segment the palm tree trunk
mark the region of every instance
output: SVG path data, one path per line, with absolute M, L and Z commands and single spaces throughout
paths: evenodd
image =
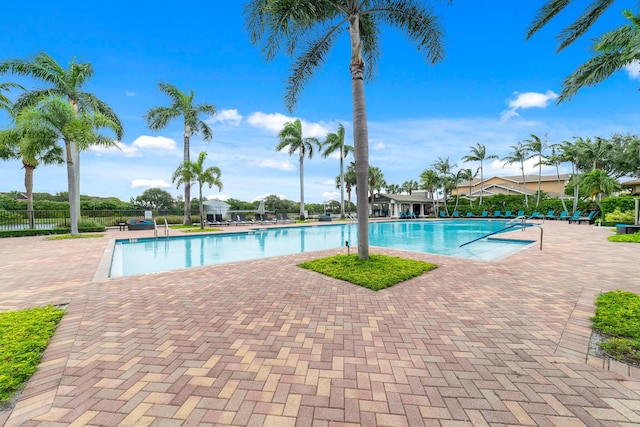
M 183 224 L 192 224 L 191 215 L 191 209 L 190 182 L 185 182 L 184 187 L 184 202 L 185 200 L 184 213 Z M 185 126 L 184 143 L 184 162 L 190 161 L 190 128 L 187 126 Z
M 299 169 L 300 171 L 300 210 L 299 215 L 300 219 L 305 220 L 304 209 L 304 182 L 303 178 L 304 174 L 304 162 L 303 164 L 304 156 L 303 145 L 301 145 L 300 148 Z
M 525 204 L 527 208 L 529 207 L 528 202 L 528 195 L 526 191 L 526 179 L 524 171 L 524 163 L 525 162 L 521 161 L 521 168 L 523 180 L 523 186 L 525 198 Z
M 340 150 L 340 182 L 341 204 L 341 219 L 345 219 L 344 200 L 344 182 L 343 161 L 343 148 L 341 145 Z
M 204 209 L 203 205 L 202 188 L 202 182 L 199 182 L 199 204 L 200 224 L 200 228 L 204 230 Z
M 358 259 L 369 259 L 368 212 L 368 151 L 368 135 L 364 86 L 364 75 L 365 64 L 361 54 L 361 44 L 359 30 L 359 15 L 350 16 L 349 28 L 351 45 L 351 56 L 350 69 L 352 81 L 352 97 L 354 140 L 354 153 L 356 169 L 356 185 L 358 228 Z
M 481 160 L 480 172 L 481 174 L 481 181 L 480 185 L 481 189 L 480 196 L 480 200 L 479 204 L 480 206 L 482 205 L 483 197 L 483 186 L 484 182 L 483 177 L 483 165 Z
M 33 177 L 35 166 L 29 165 L 23 163 L 25 171 L 25 187 L 27 199 L 27 211 L 29 226 L 30 230 L 35 228 L 34 214 L 33 205 L 33 192 L 32 194 L 33 186 Z
M 68 193 L 70 208 L 70 233 L 73 235 L 79 234 L 78 229 L 78 225 L 80 210 L 79 201 L 79 189 L 77 185 L 77 177 L 74 159 L 74 152 L 77 153 L 77 149 L 73 141 L 65 141 L 68 182 Z
M 541 186 L 541 165 L 542 167 L 541 161 L 542 157 L 540 153 L 539 162 L 539 173 L 538 186 L 536 204 L 536 208 L 538 208 L 540 200 Z
M 567 209 L 565 201 L 563 195 L 564 197 L 564 186 L 562 186 L 559 173 L 559 168 L 557 164 L 556 163 L 556 168 L 558 183 L 560 191 L 559 193 L 563 208 L 564 211 L 567 211 Z

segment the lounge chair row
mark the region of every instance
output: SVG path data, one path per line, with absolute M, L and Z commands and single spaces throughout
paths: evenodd
M 527 217 L 524 210 L 519 210 L 515 216 L 514 215 L 511 210 L 509 210 L 503 213 L 499 210 L 495 210 L 492 215 L 489 215 L 488 211 L 483 211 L 479 217 L 482 218 L 520 218 L 525 217 L 528 219 L 568 220 L 570 223 L 575 222 L 580 223 L 585 222 L 593 224 L 599 212 L 595 210 L 590 212 L 588 216 L 581 216 L 581 211 L 576 211 L 573 215 L 569 215 L 567 211 L 562 211 L 560 215 L 555 215 L 555 210 L 549 210 L 545 216 L 538 211 L 536 211 Z M 443 211 L 439 211 L 439 217 L 444 218 L 450 217 Z M 456 218 L 460 218 L 459 211 L 454 211 L 451 217 Z M 467 212 L 465 218 L 470 218 L 475 217 L 472 212 Z
M 207 216 L 207 225 L 211 226 L 215 226 L 246 225 L 261 225 L 283 223 L 281 224 L 295 223 L 295 220 L 288 218 L 286 213 L 284 214 L 277 214 L 274 219 L 269 219 L 267 214 L 256 214 L 254 219 L 248 220 L 244 214 L 234 214 L 230 220 L 224 220 L 221 214 L 217 214 L 213 215 L 209 214 Z

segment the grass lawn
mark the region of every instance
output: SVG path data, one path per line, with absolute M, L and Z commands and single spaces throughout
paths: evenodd
M 338 255 L 314 260 L 299 264 L 300 267 L 314 271 L 377 291 L 394 285 L 420 275 L 438 267 L 435 265 L 420 261 L 384 255 L 377 255 L 371 254 L 369 260 L 361 260 L 355 255 Z
M 70 239 L 91 238 L 99 238 L 104 237 L 104 234 L 78 234 L 74 235 L 68 234 L 64 234 L 60 235 L 56 235 L 49 237 L 47 237 L 43 240 L 61 240 Z
M 50 306 L 23 310 L 0 313 L 0 401 L 7 401 L 15 391 L 19 389 L 30 377 L 36 370 L 41 358 L 42 354 L 64 313 L 64 310 Z
M 169 226 L 170 229 L 174 229 L 179 230 L 186 233 L 199 232 L 214 232 L 223 231 L 219 228 L 213 227 L 206 227 L 203 229 L 201 229 L 199 224 L 195 224 L 191 225 L 182 224 L 180 225 L 173 225 Z
M 616 290 L 601 294 L 596 300 L 596 307 L 595 315 L 592 319 L 593 328 L 608 338 L 600 344 L 600 348 L 607 354 L 614 358 L 631 364 L 640 365 L 640 295 L 620 290 Z

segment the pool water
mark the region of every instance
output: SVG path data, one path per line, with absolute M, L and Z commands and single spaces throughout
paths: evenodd
M 327 249 L 345 247 L 345 242 L 349 242 L 353 252 L 357 252 L 357 224 L 340 224 L 336 225 L 262 228 L 249 232 L 162 238 L 150 238 L 119 240 L 115 243 L 109 277 L 116 277 L 165 271 L 189 267 L 225 263 Z M 436 221 L 413 221 L 377 222 L 369 224 L 369 245 L 396 249 L 430 253 L 488 261 L 508 255 L 533 242 L 521 241 L 483 239 L 462 247 L 458 246 L 474 239 L 502 229 L 507 225 L 505 220 L 440 220 Z

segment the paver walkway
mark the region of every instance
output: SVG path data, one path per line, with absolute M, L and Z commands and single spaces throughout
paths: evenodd
M 610 229 L 576 224 L 545 222 L 543 251 L 534 246 L 495 262 L 472 261 L 433 255 L 373 248 L 371 252 L 394 254 L 438 263 L 439 269 L 377 293 L 295 267 L 301 261 L 345 251 L 341 249 L 92 282 L 109 239 L 48 241 L 38 237 L 0 239 L 0 311 L 49 304 L 68 304 L 67 312 L 45 354 L 39 371 L 33 376 L 13 410 L 0 415 L 0 423 L 7 426 L 128 425 L 186 426 L 194 425 L 335 426 L 359 425 L 402 426 L 440 425 L 444 426 L 521 425 L 563 426 L 640 425 L 640 381 L 585 361 L 594 299 L 599 292 L 617 288 L 640 292 L 640 245 L 609 243 Z M 109 230 L 108 237 L 130 236 L 134 233 Z M 538 240 L 538 229 L 523 232 Z

